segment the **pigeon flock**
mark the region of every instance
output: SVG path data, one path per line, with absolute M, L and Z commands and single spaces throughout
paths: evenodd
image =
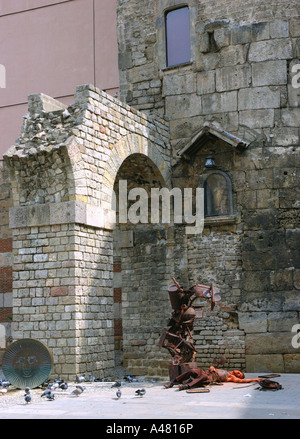
M 52 381 L 45 381 L 39 386 L 43 391 L 40 396 L 45 399 L 49 401 L 54 401 L 56 392 L 66 391 L 69 387 L 68 383 L 61 379 L 56 378 Z M 104 379 L 96 378 L 90 373 L 87 378 L 85 374 L 81 375 L 76 375 L 74 380 L 75 386 L 73 390 L 69 392 L 69 395 L 78 397 L 83 393 L 86 388 L 82 383 L 89 382 L 91 383 L 96 382 L 112 382 L 108 379 Z M 0 395 L 4 395 L 11 384 L 8 380 L 0 379 Z M 117 399 L 120 399 L 122 395 L 121 388 L 122 384 L 121 380 L 116 380 L 110 387 L 117 389 L 116 392 Z M 25 404 L 30 404 L 33 400 L 30 387 L 25 387 L 24 392 L 25 392 L 24 397 Z M 146 394 L 146 390 L 143 388 L 135 390 L 134 395 L 138 397 L 142 397 Z M 137 379 L 132 377 L 131 375 L 124 376 L 124 381 L 128 383 L 133 383 L 138 381 Z

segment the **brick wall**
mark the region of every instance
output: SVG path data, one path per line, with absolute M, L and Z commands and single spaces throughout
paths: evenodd
M 0 345 L 0 363 L 3 354 L 8 342 L 10 341 L 11 333 L 12 303 L 12 289 L 13 275 L 12 268 L 13 264 L 12 251 L 12 240 L 11 231 L 9 228 L 9 209 L 12 205 L 11 192 L 11 186 L 8 172 L 4 169 L 2 160 L 0 163 L 0 327 L 1 325 L 0 332 L 1 336 Z
M 35 338 L 45 343 L 52 352 L 55 367 L 53 373 L 63 376 L 74 377 L 76 373 L 88 371 L 106 370 L 106 374 L 112 374 L 114 365 L 113 358 L 112 307 L 110 265 L 111 251 L 111 240 L 105 232 L 73 225 L 55 225 L 18 229 L 14 229 L 14 299 L 13 303 L 14 339 Z
M 195 282 L 214 282 L 221 289 L 222 305 L 195 325 L 195 337 L 199 363 L 206 367 L 216 355 L 226 354 L 229 367 L 245 368 L 249 371 L 299 372 L 299 351 L 291 345 L 293 324 L 299 322 L 299 207 L 297 202 L 299 146 L 299 90 L 292 87 L 292 67 L 299 62 L 299 44 L 300 30 L 295 2 L 212 2 L 189 1 L 192 24 L 192 59 L 190 64 L 173 68 L 165 67 L 163 12 L 165 8 L 180 4 L 180 0 L 138 1 L 119 2 L 118 29 L 119 35 L 121 91 L 122 103 L 91 86 L 77 87 L 74 104 L 67 108 L 48 97 L 37 95 L 29 97 L 29 113 L 25 117 L 20 137 L 5 157 L 6 164 L 14 173 L 13 185 L 15 202 L 10 225 L 13 230 L 13 299 L 14 337 L 35 336 L 46 342 L 54 352 L 57 372 L 73 377 L 75 372 L 89 371 L 107 376 L 112 374 L 114 365 L 123 363 L 131 373 L 155 376 L 167 375 L 168 356 L 155 345 L 170 316 L 167 288 L 173 275 L 186 287 Z M 234 214 L 230 221 L 207 221 L 202 236 L 187 237 L 180 228 L 124 228 L 121 248 L 115 248 L 113 262 L 113 241 L 117 243 L 108 216 L 113 185 L 122 175 L 137 184 L 152 185 L 151 174 L 170 186 L 172 161 L 172 182 L 174 186 L 195 188 L 200 185 L 206 155 L 213 153 L 219 168 L 228 175 L 232 183 Z M 210 123 L 250 144 L 242 153 L 223 141 L 213 141 L 198 149 L 188 162 L 176 154 L 205 123 Z M 11 232 L 8 228 L 8 209 L 11 204 L 7 174 L 0 182 L 1 234 L 3 252 L 0 256 L 1 289 L 7 290 L 11 281 Z M 13 305 L 11 291 L 2 291 L 0 299 L 4 298 L 1 316 Z M 132 160 L 121 169 L 129 156 Z
M 103 377 L 114 377 L 114 368 L 118 365 L 117 350 L 123 349 L 127 352 L 133 348 L 125 329 L 130 318 L 121 308 L 129 304 L 124 298 L 123 280 L 118 286 L 113 278 L 113 274 L 123 274 L 124 262 L 122 258 L 113 262 L 113 232 L 114 224 L 111 217 L 112 189 L 119 169 L 126 158 L 136 155 L 148 158 L 155 168 L 155 178 L 169 180 L 169 164 L 168 125 L 165 120 L 151 119 L 115 99 L 92 86 L 85 85 L 77 88 L 74 105 L 62 108 L 55 100 L 43 95 L 34 95 L 29 98 L 29 113 L 25 116 L 21 134 L 15 145 L 5 155 L 5 165 L 12 171 L 14 196 L 17 201 L 10 214 L 10 226 L 13 231 L 13 339 L 20 339 L 26 337 L 39 339 L 47 345 L 54 357 L 54 373 L 72 380 L 76 373 L 86 372 Z M 145 342 L 150 350 L 153 344 L 153 338 Z M 52 112 L 48 107 L 49 101 L 53 107 Z M 138 328 L 134 327 L 135 339 Z M 43 107 L 47 102 L 47 112 Z

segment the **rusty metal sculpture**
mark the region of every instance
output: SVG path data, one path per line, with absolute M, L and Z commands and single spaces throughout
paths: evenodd
M 194 363 L 196 354 L 192 333 L 195 318 L 202 318 L 205 309 L 208 303 L 212 312 L 217 301 L 221 300 L 219 290 L 212 284 L 209 286 L 197 284 L 192 285 L 189 289 L 185 290 L 178 283 L 175 278 L 172 278 L 174 284 L 168 288 L 169 297 L 173 311 L 171 318 L 168 323 L 168 330 L 163 331 L 158 344 L 159 346 L 168 350 L 172 357 L 172 365 L 170 365 L 170 376 L 173 377 L 179 374 L 187 368 L 194 367 Z M 204 299 L 206 304 L 198 303 L 199 299 Z

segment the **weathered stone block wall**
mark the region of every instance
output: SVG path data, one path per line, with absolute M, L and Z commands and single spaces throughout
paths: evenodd
M 164 184 L 159 171 L 147 157 L 134 155 L 126 159 L 119 170 L 115 183 L 115 191 L 118 199 L 119 193 L 118 189 L 120 181 L 126 180 L 129 191 L 133 189 L 141 189 L 146 192 L 147 212 L 149 216 L 149 223 L 138 223 L 118 224 L 114 232 L 114 284 L 116 296 L 115 308 L 118 312 L 119 317 L 115 322 L 116 333 L 118 337 L 115 352 L 120 363 L 135 376 L 143 376 L 155 378 L 166 377 L 170 360 L 169 356 L 159 348 L 157 343 L 165 326 L 171 311 L 167 289 L 173 272 L 173 250 L 172 227 L 167 227 L 163 224 L 151 224 L 151 188 L 161 188 Z
M 241 262 L 241 233 L 236 231 L 236 226 L 222 226 L 206 227 L 202 239 L 197 238 L 188 238 L 188 263 L 190 271 L 190 285 L 200 281 L 209 286 L 212 281 L 220 289 L 222 300 L 221 310 L 218 305 L 213 312 L 207 312 L 202 319 L 196 320 L 194 331 L 197 350 L 197 359 L 204 367 L 209 367 L 213 359 L 225 355 L 230 366 L 241 369 L 245 369 L 245 345 L 244 332 L 240 330 L 238 323 L 238 308 L 240 297 L 240 281 L 242 273 Z M 234 339 L 239 340 L 233 343 Z
M 123 332 L 124 366 L 136 376 L 143 376 L 160 378 L 166 376 L 167 365 L 170 360 L 157 345 L 162 329 L 166 324 L 166 316 L 170 315 L 169 299 L 167 294 L 168 280 L 170 276 L 167 258 L 171 254 L 166 244 L 167 238 L 165 228 L 137 227 L 133 232 L 133 245 L 122 250 L 122 286 L 123 300 L 122 304 Z
M 157 0 L 139 3 L 138 9 L 134 0 L 126 3 L 119 2 L 118 25 L 120 54 L 119 59 L 121 90 L 121 98 L 136 108 L 170 117 L 171 125 L 179 124 L 175 119 L 181 119 L 180 128 L 181 136 L 174 137 L 171 129 L 172 138 L 177 139 L 187 136 L 185 130 L 193 132 L 202 124 L 201 115 L 216 114 L 227 113 L 224 129 L 230 129 L 228 125 L 231 119 L 236 128 L 237 120 L 233 112 L 244 110 L 278 108 L 280 92 L 287 83 L 287 64 L 298 57 L 299 19 L 296 1 L 289 2 L 288 7 L 285 1 L 280 1 L 275 4 L 269 1 L 258 4 L 252 1 L 244 2 L 235 1 L 201 2 L 197 0 L 190 0 L 184 3 L 190 7 L 191 25 L 191 64 L 166 68 L 164 24 L 164 12 L 183 3 L 176 0 L 165 1 Z M 289 80 L 289 105 L 298 100 L 297 91 L 292 90 Z M 277 86 L 276 90 L 270 90 L 268 86 Z M 273 116 L 268 111 L 266 118 Z M 260 90 L 256 87 L 268 87 Z M 259 99 L 259 106 L 254 102 Z M 265 99 L 261 99 L 263 93 Z
M 52 353 L 55 367 L 54 372 L 60 376 L 74 377 L 76 373 L 106 368 L 111 374 L 114 366 L 111 349 L 113 340 L 112 327 L 112 300 L 110 292 L 111 277 L 109 261 L 112 257 L 111 238 L 106 239 L 107 232 L 86 228 L 72 224 L 63 224 L 35 227 L 14 229 L 14 282 L 13 335 L 14 339 L 35 338 L 46 344 Z
M 239 199 L 239 195 L 243 190 L 241 184 L 244 178 L 242 163 L 245 152 L 235 151 L 233 147 L 225 144 L 225 142 L 219 140 L 214 143 L 213 148 L 215 160 L 222 163 L 221 169 L 227 173 L 231 180 L 232 188 L 233 215 L 207 218 L 201 235 L 186 236 L 186 256 L 183 252 L 186 259 L 187 278 L 184 283 L 190 285 L 197 283 L 208 285 L 212 283 L 220 290 L 222 301 L 218 303 L 212 312 L 205 312 L 202 318 L 195 320 L 194 335 L 197 351 L 196 361 L 204 367 L 209 367 L 213 359 L 225 355 L 227 359 L 227 367 L 244 369 L 246 365 L 245 352 L 245 333 L 239 326 L 238 316 L 241 293 L 241 283 L 243 274 L 242 255 L 243 228 L 241 223 L 242 209 Z M 173 181 L 175 186 L 201 187 L 201 181 L 207 170 L 204 166 L 206 157 L 211 154 L 212 146 L 209 142 L 189 160 L 180 160 L 173 169 Z
M 201 352 L 198 360 L 207 365 L 214 356 L 223 350 L 229 359 L 229 366 L 246 366 L 248 371 L 276 371 L 299 372 L 299 350 L 291 345 L 293 324 L 299 322 L 300 303 L 298 274 L 299 268 L 299 257 L 296 250 L 299 234 L 299 118 L 300 88 L 293 85 L 293 67 L 299 64 L 300 17 L 296 1 L 289 2 L 219 1 L 215 2 L 192 0 L 185 2 L 190 8 L 191 38 L 191 63 L 166 68 L 164 11 L 183 5 L 178 0 L 143 2 L 131 1 L 119 2 L 118 25 L 120 48 L 120 64 L 121 99 L 147 113 L 165 115 L 169 118 L 173 163 L 173 186 L 197 187 L 204 170 L 205 155 L 214 155 L 217 167 L 230 177 L 233 189 L 235 224 L 207 223 L 202 237 L 188 238 L 186 254 L 188 264 L 183 262 L 189 273 L 187 277 L 191 282 L 214 281 L 220 284 L 224 308 L 211 320 L 200 321 L 196 335 Z M 230 153 L 219 143 L 209 144 L 197 152 L 187 164 L 176 153 L 189 142 L 195 132 L 208 122 L 249 143 L 248 149 L 241 154 Z
M 283 372 L 299 372 L 299 350 L 292 345 L 292 327 L 299 322 L 300 317 L 299 312 L 300 303 L 299 296 L 299 207 L 297 207 L 297 193 L 299 189 L 299 168 L 295 165 L 299 160 L 299 148 L 265 148 L 260 167 L 255 171 L 246 171 L 248 186 L 253 191 L 252 200 L 245 203 L 243 208 L 244 228 L 242 247 L 243 272 L 239 320 L 240 328 L 244 330 L 246 335 L 246 358 L 249 369 L 256 371 L 260 368 L 273 369 Z
M 181 4 L 181 0 L 119 1 L 118 29 L 119 33 L 121 93 L 122 103 L 89 85 L 77 87 L 74 105 L 67 107 L 44 95 L 29 96 L 29 113 L 25 116 L 20 138 L 5 156 L 5 166 L 12 171 L 11 178 L 1 172 L 0 189 L 1 197 L 1 239 L 5 240 L 0 256 L 3 288 L 7 290 L 13 276 L 12 290 L 0 294 L 13 310 L 13 338 L 28 336 L 42 339 L 54 352 L 55 372 L 73 378 L 75 373 L 84 372 L 111 376 L 116 359 L 137 374 L 157 376 L 166 375 L 169 356 L 153 345 L 168 321 L 171 311 L 166 289 L 174 275 L 185 287 L 195 282 L 214 283 L 221 289 L 222 305 L 194 325 L 199 364 L 206 368 L 214 357 L 225 353 L 229 367 L 245 368 L 249 371 L 299 372 L 299 351 L 291 344 L 293 324 L 299 322 L 299 207 L 297 193 L 299 186 L 299 89 L 292 86 L 292 67 L 299 63 L 300 28 L 296 1 L 261 2 L 228 0 L 224 2 L 190 0 L 192 57 L 191 63 L 166 69 L 164 37 L 164 10 Z M 139 227 L 123 230 L 132 232 L 129 244 L 116 249 L 114 262 L 111 211 L 111 196 L 115 181 L 121 176 L 137 177 L 136 184 L 146 184 L 143 166 L 120 169 L 128 157 L 147 157 L 155 174 L 169 187 L 174 186 L 195 188 L 201 185 L 205 156 L 213 154 L 218 168 L 227 174 L 232 183 L 233 215 L 220 221 L 206 220 L 202 236 L 186 236 L 181 227 L 167 229 Z M 195 152 L 188 163 L 176 153 L 189 142 L 193 134 L 208 122 L 244 140 L 250 146 L 241 153 L 223 141 L 214 139 Z M 11 232 L 15 260 L 12 271 L 11 248 Z M 8 209 L 13 204 L 8 231 Z M 12 188 L 13 197 L 8 196 L 9 184 Z
M 116 306 L 117 301 L 113 284 L 113 230 L 115 226 L 112 208 L 112 191 L 119 169 L 126 158 L 134 154 L 148 158 L 155 168 L 158 177 L 169 184 L 169 169 L 168 124 L 163 120 L 150 119 L 92 86 L 86 85 L 77 88 L 74 104 L 66 107 L 45 95 L 34 95 L 29 98 L 29 113 L 25 115 L 21 134 L 15 145 L 5 154 L 5 167 L 11 171 L 11 180 L 14 204 L 10 212 L 10 226 L 13 231 L 14 268 L 13 275 L 13 339 L 28 337 L 42 340 L 53 353 L 55 369 L 54 373 L 72 379 L 76 373 L 88 372 L 105 377 L 114 375 L 115 359 L 114 352 L 118 323 L 122 325 L 122 316 L 117 315 Z

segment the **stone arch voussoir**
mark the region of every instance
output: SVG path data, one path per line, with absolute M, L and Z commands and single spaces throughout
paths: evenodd
M 123 162 L 132 154 L 140 154 L 146 156 L 155 166 L 160 173 L 160 176 L 163 186 L 171 188 L 170 167 L 170 163 L 168 159 L 166 159 L 159 149 L 160 148 L 147 138 L 137 134 L 129 134 L 114 144 L 111 150 L 111 154 L 106 163 L 103 176 L 102 193 L 100 203 L 103 208 L 107 209 L 111 208 L 113 189 L 117 174 Z

